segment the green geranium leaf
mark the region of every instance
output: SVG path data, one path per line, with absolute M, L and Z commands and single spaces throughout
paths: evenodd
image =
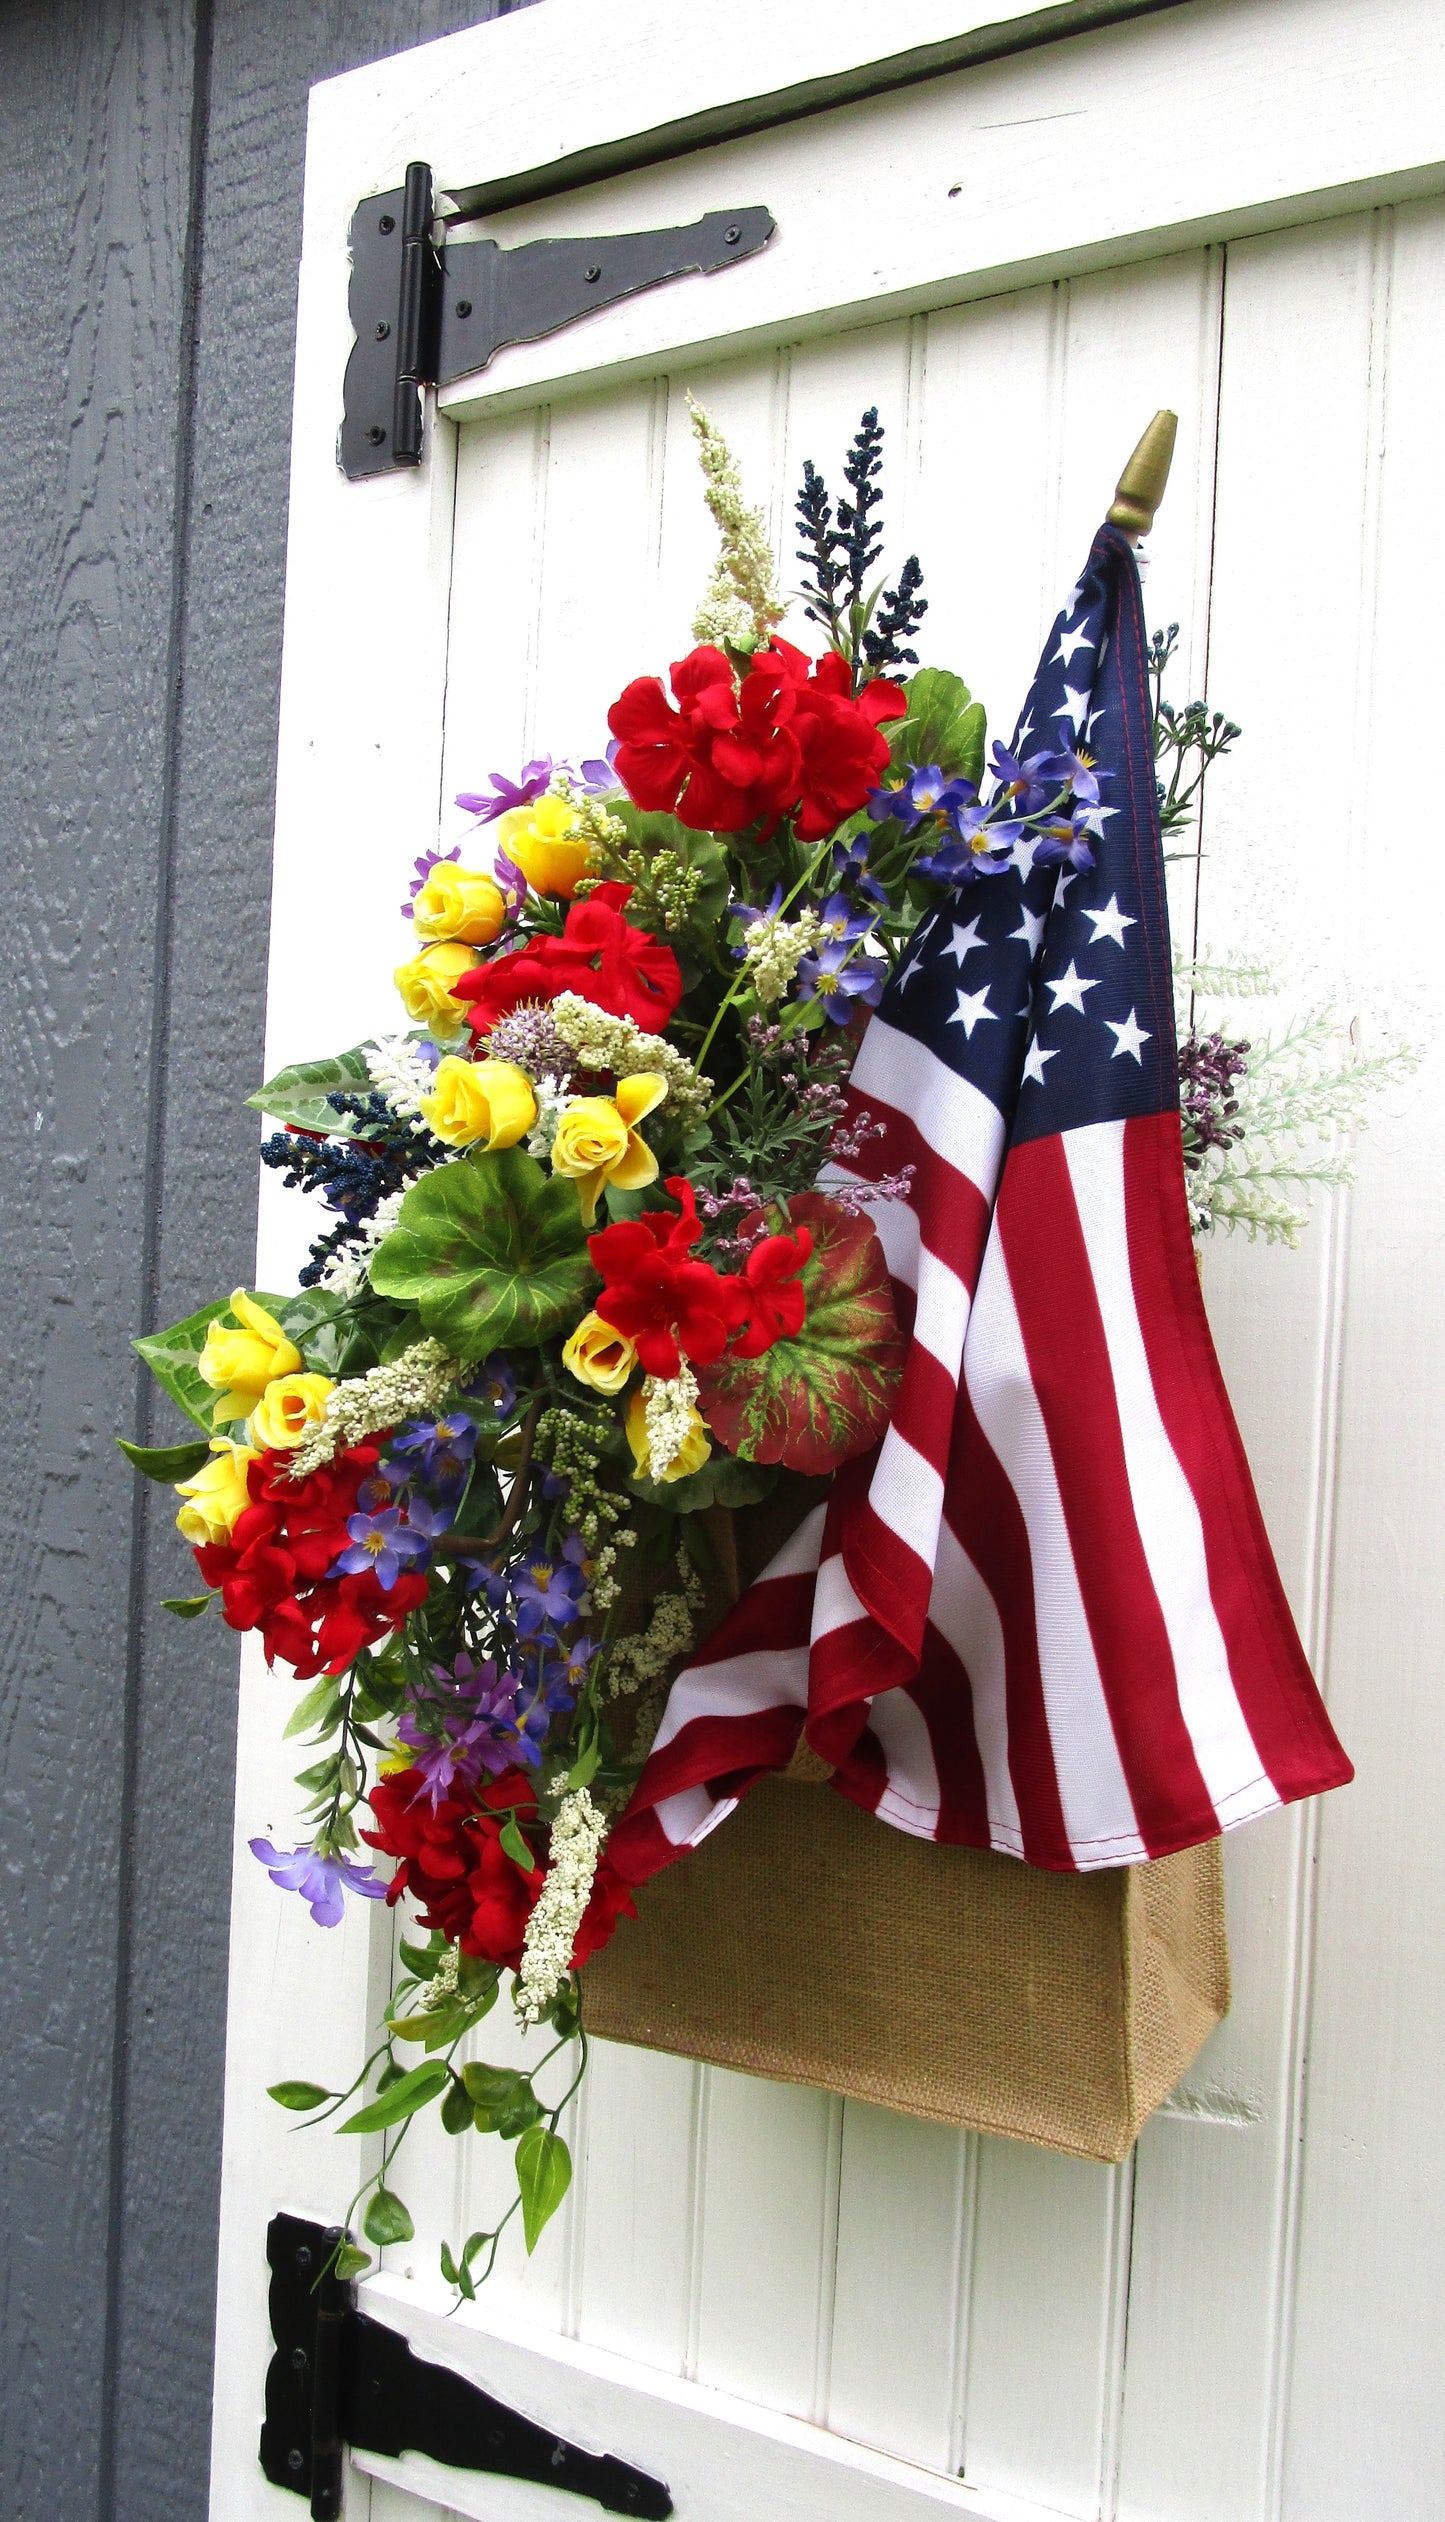
M 267 2089 L 269 2096 L 281 2106 L 293 2112 L 311 2111 L 336 2096 L 327 2089 L 303 2080 L 287 2080 Z
M 908 713 L 893 729 L 891 749 L 894 763 L 914 768 L 936 766 L 948 777 L 964 777 L 977 787 L 982 781 L 986 724 L 984 706 L 974 700 L 959 676 L 940 668 L 923 668 L 906 685 Z
M 397 1228 L 380 1244 L 370 1263 L 371 1282 L 380 1294 L 417 1307 L 425 1330 L 461 1359 L 476 1359 L 496 1348 L 535 1348 L 578 1320 L 594 1280 L 576 1187 L 570 1180 L 550 1176 L 521 1148 L 489 1153 L 479 1149 L 430 1173 L 406 1192 Z
M 398 1949 L 401 1960 L 416 1979 L 427 1981 L 434 1977 L 442 1959 L 443 1947 L 419 1946 L 403 1940 L 399 1941 Z
M 428 2060 L 398 2078 L 373 2102 L 352 2115 L 341 2127 L 339 2133 L 373 2133 L 394 2125 L 423 2108 L 445 2089 L 450 2079 L 450 2069 L 441 2060 Z
M 714 1505 L 738 1508 L 758 1502 L 775 1486 L 777 1473 L 764 1461 L 745 1461 L 717 1446 L 701 1469 L 671 1482 L 655 1482 L 636 1474 L 629 1485 L 641 1498 L 676 1514 L 690 1515 Z M 722 1432 L 710 1416 L 709 1425 L 717 1434 Z
M 789 1201 L 791 1227 L 808 1226 L 815 1246 L 802 1274 L 807 1313 L 796 1337 L 780 1339 L 757 1360 L 727 1356 L 700 1374 L 699 1406 L 719 1439 L 747 1459 L 813 1474 L 827 1473 L 863 1451 L 883 1433 L 898 1386 L 904 1355 L 882 1246 L 870 1221 L 847 1211 L 820 1193 L 804 1193 Z
M 118 1437 L 114 1440 L 122 1452 L 137 1469 L 154 1481 L 171 1484 L 192 1478 L 208 1460 L 210 1450 L 208 1441 L 193 1441 L 172 1446 L 148 1448 Z
M 379 2186 L 369 2202 L 363 2221 L 363 2229 L 368 2239 L 379 2246 L 404 2242 L 414 2238 L 415 2230 L 414 2223 L 403 2201 L 384 2186 Z
M 162 1598 L 161 1607 L 173 1615 L 186 1620 L 192 1620 L 204 1615 L 214 1597 L 207 1593 L 196 1597 L 186 1598 Z
M 521 2196 L 526 2247 L 530 2256 L 548 2221 L 563 2201 L 571 2180 L 571 2157 L 563 2139 L 539 2124 L 532 2125 L 519 2138 L 514 2159 Z
M 373 2264 L 371 2254 L 351 2243 L 341 2245 L 334 2256 L 333 2267 L 336 2277 L 343 2281 L 349 2281 L 364 2273 Z
M 353 1119 L 335 1113 L 326 1099 L 332 1091 L 369 1093 L 371 1085 L 365 1054 L 370 1045 L 362 1045 L 342 1054 L 291 1065 L 280 1072 L 247 1100 L 249 1106 L 281 1122 L 302 1129 L 340 1136 L 352 1134 L 357 1126 Z
M 132 1344 L 163 1388 L 187 1415 L 209 1435 L 217 1393 L 201 1378 L 196 1365 L 211 1324 L 229 1311 L 229 1297 L 215 1300 L 168 1329 L 135 1339 Z

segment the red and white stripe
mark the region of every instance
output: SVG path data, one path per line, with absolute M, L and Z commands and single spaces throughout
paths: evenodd
M 874 1208 L 909 1346 L 900 1391 L 882 1444 L 850 1467 L 673 1686 L 661 1731 L 610 1853 L 635 1882 L 697 1843 L 759 1775 L 787 1764 L 800 1734 L 835 1767 L 837 1790 L 906 1832 L 942 1841 L 991 1847 L 1053 1870 L 1089 1870 L 1169 1853 L 1352 1774 L 1314 1686 L 1281 1588 L 1207 1328 L 1190 1239 L 1176 1111 L 1095 1125 L 1010 1147 L 999 1110 L 921 1043 L 875 1017 L 854 1069 L 853 1097 L 883 1129 L 864 1159 L 870 1178 L 914 1164 L 911 1199 Z

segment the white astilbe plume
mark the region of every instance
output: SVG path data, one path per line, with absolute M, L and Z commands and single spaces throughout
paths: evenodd
M 348 1301 L 362 1293 L 367 1285 L 370 1259 L 380 1244 L 399 1222 L 401 1205 L 413 1177 L 380 1202 L 370 1218 L 359 1222 L 350 1240 L 335 1253 L 323 1270 L 319 1283 L 322 1288 Z
M 419 1120 L 422 1099 L 434 1090 L 434 1070 L 418 1042 L 405 1035 L 396 1035 L 365 1046 L 364 1056 L 372 1085 L 399 1117 Z
M 541 2019 L 569 1973 L 576 1935 L 589 1901 L 608 1824 L 606 1816 L 595 1807 L 585 1786 L 564 1795 L 551 1826 L 548 1870 L 540 1893 L 527 1923 L 516 1993 L 517 2010 L 524 2025 L 533 2026 Z
M 332 1460 L 336 1454 L 404 1418 L 435 1415 L 447 1395 L 461 1379 L 464 1369 L 435 1339 L 427 1338 L 407 1349 L 398 1359 L 370 1370 L 362 1376 L 335 1384 L 326 1399 L 322 1415 L 290 1457 L 290 1476 L 302 1479 Z
M 644 1419 L 649 1448 L 648 1475 L 653 1482 L 665 1481 L 693 1432 L 694 1413 L 699 1391 L 697 1376 L 684 1358 L 676 1376 L 670 1378 L 646 1377 L 644 1383 Z
M 686 399 L 705 483 L 705 499 L 721 537 L 720 550 L 704 599 L 692 623 L 693 638 L 704 643 L 732 642 L 749 648 L 766 646 L 787 610 L 780 599 L 774 556 L 761 512 L 745 504 L 737 463 L 715 422 L 689 392 Z

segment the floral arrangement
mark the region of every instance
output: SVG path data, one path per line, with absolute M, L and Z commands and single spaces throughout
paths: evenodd
M 530 2250 L 571 2178 L 559 2118 L 586 2065 L 579 1969 L 633 1906 L 606 1853 L 680 1662 L 697 1641 L 718 1567 L 718 1511 L 758 1504 L 785 1472 L 825 1477 L 876 1441 L 902 1361 L 889 1278 L 867 1205 L 908 1185 L 835 1181 L 873 1126 L 849 1107 L 846 1082 L 868 1016 L 918 921 L 942 898 L 1020 860 L 1090 866 L 1100 788 L 1086 752 L 985 755 L 985 712 L 955 672 L 919 666 L 913 642 L 927 608 L 917 558 L 881 574 L 881 426 L 869 411 L 847 455 L 838 506 L 810 463 L 796 504 L 816 657 L 787 642 L 769 543 L 718 430 L 691 407 L 720 552 L 686 657 L 618 692 L 605 755 L 574 764 L 545 756 L 457 801 L 476 818 L 469 843 L 416 861 L 395 982 L 406 1024 L 384 1037 L 283 1070 L 251 1100 L 279 1126 L 261 1156 L 327 1212 L 294 1295 L 239 1290 L 136 1346 L 196 1430 L 189 1442 L 126 1452 L 150 1476 L 175 1485 L 204 1591 L 167 1607 L 253 1632 L 302 1687 L 286 1732 L 310 1740 L 301 1844 L 250 1843 L 274 1882 L 334 1926 L 348 1898 L 410 1900 L 419 1920 L 379 2043 L 345 2095 L 297 2081 L 272 2088 L 278 2104 L 384 2137 L 363 2226 L 378 2246 L 413 2232 L 390 2166 L 417 2111 L 515 2142 L 516 2196 L 500 2226 L 442 2254 L 445 2278 L 470 2297 L 517 2212 Z M 1181 1027 L 1186 1154 L 1197 1225 L 1292 1231 L 1272 1172 L 1309 1170 L 1296 1137 L 1349 1117 L 1372 1068 L 1319 1062 L 1327 1036 L 1306 1026 L 1265 1051 L 1194 1023 Z M 1156 646 L 1156 736 L 1165 827 L 1186 820 L 1207 767 L 1239 731 L 1161 698 L 1172 633 Z M 529 2072 L 458 2058 L 508 1975 L 517 2018 L 553 2038 Z M 577 2063 L 550 2099 L 536 2081 L 564 2051 Z M 1222 982 L 1190 970 L 1186 994 Z M 369 2263 L 347 2243 L 343 2274 Z

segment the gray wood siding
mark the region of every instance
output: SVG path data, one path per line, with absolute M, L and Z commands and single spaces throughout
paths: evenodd
M 110 1443 L 113 1429 L 162 1438 L 128 1342 L 248 1275 L 253 1255 L 256 1127 L 242 1100 L 259 1078 L 295 293 L 307 87 L 333 72 L 507 11 L 502 0 L 168 0 L 0 0 L 0 837 L 8 898 L 0 1005 L 0 1288 L 7 1411 L 0 1688 L 0 1916 L 8 1995 L 0 2088 L 0 2507 L 9 2522 L 191 2522 L 206 2511 L 227 1929 L 236 1643 L 217 1621 L 182 1626 L 155 1607 L 194 1582 L 163 1497 L 141 1493 Z

